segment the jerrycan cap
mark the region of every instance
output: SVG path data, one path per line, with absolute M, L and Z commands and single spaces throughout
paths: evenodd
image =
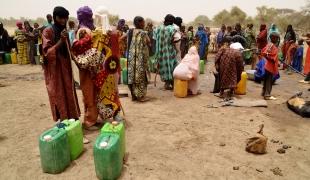
M 46 135 L 43 137 L 44 141 L 47 141 L 48 142 L 52 140 L 52 136 L 50 135 Z
M 108 143 L 106 141 L 102 141 L 104 142 L 101 142 L 99 146 L 101 147 L 99 148 L 104 148 L 108 146 Z
M 69 119 L 68 121 L 71 123 L 75 122 L 75 119 Z
M 112 124 L 114 126 L 116 126 L 120 123 L 117 121 L 113 121 Z

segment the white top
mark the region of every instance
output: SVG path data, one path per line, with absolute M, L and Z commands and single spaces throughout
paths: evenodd
M 240 50 L 244 50 L 243 46 L 238 42 L 234 43 L 233 42 L 230 46 L 231 49 Z

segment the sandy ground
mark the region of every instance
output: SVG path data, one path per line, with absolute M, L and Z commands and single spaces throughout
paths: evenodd
M 128 161 L 124 167 L 121 179 L 145 180 L 150 179 L 178 179 L 182 180 L 195 179 L 248 179 L 285 179 L 289 180 L 310 179 L 310 121 L 297 116 L 287 108 L 285 103 L 288 98 L 298 90 L 305 90 L 309 87 L 296 83 L 301 78 L 296 75 L 287 76 L 283 72 L 281 79 L 275 87 L 273 93 L 279 100 L 268 102 L 269 108 L 241 108 L 231 107 L 209 108 L 208 105 L 217 104 L 219 99 L 208 92 L 213 88 L 213 76 L 208 72 L 200 77 L 202 95 L 183 99 L 175 98 L 171 91 L 162 91 L 162 83 L 155 87 L 150 84 L 148 94 L 153 100 L 144 104 L 134 103 L 128 98 L 121 98 L 126 114 L 126 118 L 129 125 L 126 130 Z M 0 179 L 6 180 L 15 179 L 43 179 L 96 179 L 93 160 L 92 145 L 99 132 L 85 132 L 86 136 L 93 142 L 85 146 L 85 151 L 78 160 L 74 161 L 66 171 L 57 175 L 42 174 L 38 144 L 38 137 L 44 131 L 53 126 L 47 94 L 40 66 L 0 65 L 0 83 L 7 86 L 0 88 Z M 264 155 L 253 155 L 245 151 L 245 140 L 256 133 L 261 122 L 265 124 L 264 134 L 268 137 L 268 153 Z M 248 95 L 237 98 L 251 98 L 260 99 L 261 85 L 248 82 Z M 284 144 L 292 146 L 284 155 L 276 152 L 282 145 L 270 142 L 271 139 L 278 140 Z M 282 172 L 283 176 L 276 175 L 270 170 L 278 167 Z M 80 106 L 82 110 L 81 91 L 78 91 Z M 233 166 L 238 166 L 240 170 L 233 170 Z M 126 90 L 126 86 L 120 86 L 121 89 Z M 226 146 L 219 146 L 222 142 Z

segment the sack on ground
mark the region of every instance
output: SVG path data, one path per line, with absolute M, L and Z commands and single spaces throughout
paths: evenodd
M 260 129 L 257 133 L 256 136 L 252 137 L 253 138 L 248 138 L 246 144 L 246 151 L 256 154 L 265 154 L 266 152 L 267 143 L 268 139 L 267 137 L 263 135 L 263 131 L 264 125 L 262 125 L 264 124 L 260 125 Z

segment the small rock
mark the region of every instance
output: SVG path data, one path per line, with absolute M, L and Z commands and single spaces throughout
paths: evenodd
M 226 146 L 226 144 L 224 143 L 220 143 L 220 146 Z
M 251 119 L 250 118 L 250 122 L 253 122 L 255 120 Z
M 280 141 L 278 140 L 271 139 L 271 142 L 274 143 L 278 143 Z
M 283 176 L 282 171 L 280 168 L 277 167 L 273 169 L 269 169 L 273 172 L 274 175 Z
M 282 148 L 284 149 L 288 149 L 290 147 L 287 145 L 283 145 Z
M 284 143 L 282 142 L 278 143 L 281 145 Z
M 263 170 L 257 169 L 256 170 L 256 171 L 261 172 L 263 172 Z
M 235 166 L 234 165 L 233 170 L 239 170 L 239 166 Z
M 291 148 L 290 144 L 288 147 L 289 148 Z
M 276 151 L 280 154 L 284 154 L 286 152 L 285 149 L 281 148 Z

